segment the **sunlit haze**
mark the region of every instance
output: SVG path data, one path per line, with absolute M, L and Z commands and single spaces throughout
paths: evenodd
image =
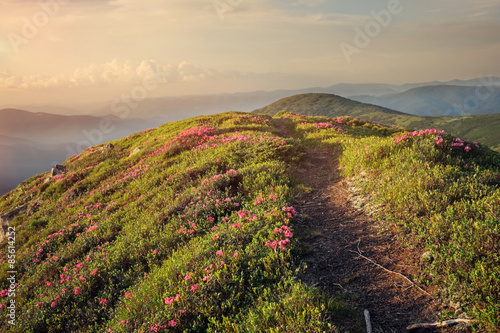
M 500 2 L 496 0 L 457 0 L 429 1 L 394 0 L 374 1 L 307 0 L 139 0 L 117 0 L 109 1 L 87 0 L 3 0 L 0 4 L 0 108 L 15 104 L 46 103 L 59 104 L 84 103 L 111 100 L 130 93 L 146 97 L 220 93 L 259 90 L 290 89 L 330 85 L 343 82 L 354 83 L 369 82 L 400 83 L 473 78 L 481 76 L 500 75 Z

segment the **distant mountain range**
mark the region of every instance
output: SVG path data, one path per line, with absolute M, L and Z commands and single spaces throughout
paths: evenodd
M 337 84 L 326 87 L 312 87 L 303 89 L 291 90 L 259 91 L 236 93 L 149 98 L 137 103 L 133 107 L 127 107 L 125 103 L 117 101 L 69 105 L 12 105 L 8 107 L 37 112 L 66 115 L 74 115 L 81 114 L 101 116 L 110 115 L 120 116 L 120 110 L 127 108 L 127 117 L 140 119 L 151 118 L 161 118 L 162 123 L 184 119 L 201 114 L 211 114 L 233 110 L 249 112 L 274 102 L 279 99 L 305 93 L 324 93 L 333 94 L 386 107 L 380 103 L 386 100 L 368 99 L 380 96 L 384 97 L 405 92 L 412 89 L 424 87 L 436 91 L 435 95 L 438 100 L 442 99 L 442 109 L 438 108 L 439 103 L 428 103 L 435 114 L 425 114 L 429 115 L 446 115 L 453 103 L 463 104 L 471 101 L 475 94 L 475 88 L 471 91 L 457 92 L 458 97 L 453 98 L 442 95 L 443 91 L 442 86 L 469 87 L 481 87 L 480 94 L 484 95 L 486 91 L 484 87 L 500 87 L 500 77 L 485 77 L 466 80 L 454 80 L 443 82 L 435 81 L 397 85 L 376 83 L 345 83 Z M 396 110 L 413 114 L 412 107 L 406 108 L 410 105 L 414 105 L 414 93 L 402 96 L 412 97 L 406 103 L 401 98 L 399 104 L 391 107 Z M 489 106 L 485 113 L 500 112 L 500 109 L 493 109 L 500 104 L 496 102 Z
M 335 117 L 340 116 L 349 116 L 370 121 L 375 121 L 395 126 L 401 126 L 410 129 L 418 129 L 433 128 L 442 129 L 449 133 L 461 138 L 478 141 L 489 146 L 495 150 L 500 151 L 500 113 L 484 115 L 453 117 L 448 116 L 426 117 L 411 115 L 378 106 L 365 104 L 335 95 L 329 94 L 318 94 L 313 93 L 298 95 L 282 99 L 265 107 L 255 110 L 254 113 L 261 113 L 273 115 L 281 111 L 287 111 L 299 114 Z
M 350 97 L 353 99 L 364 103 L 368 103 L 406 112 L 406 113 L 423 116 L 457 116 L 500 113 L 500 88 L 493 86 L 460 86 L 438 85 L 436 86 L 427 86 L 415 88 L 400 93 L 378 96 L 373 96 L 363 95 Z
M 54 161 L 60 162 L 90 146 L 120 138 L 139 131 L 166 123 L 200 115 L 206 115 L 229 111 L 252 111 L 258 109 L 262 112 L 271 114 L 283 109 L 298 113 L 337 116 L 347 115 L 410 128 L 439 127 L 465 137 L 483 142 L 495 149 L 500 149 L 500 77 L 488 77 L 469 80 L 455 80 L 444 82 L 429 82 L 398 85 L 372 83 L 354 84 L 337 84 L 327 87 L 316 87 L 294 90 L 259 91 L 228 94 L 149 98 L 130 106 L 120 101 L 70 105 L 27 105 L 0 110 L 0 170 L 0 195 L 15 187 L 20 181 L 36 173 L 46 171 Z M 422 116 L 452 116 L 476 115 L 472 117 L 451 118 L 447 117 L 417 117 Z

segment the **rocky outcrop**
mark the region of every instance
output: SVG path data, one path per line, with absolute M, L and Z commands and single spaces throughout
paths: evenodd
M 18 208 L 4 215 L 0 216 L 0 241 L 1 243 L 4 239 L 8 231 L 9 223 L 11 221 L 19 214 L 27 209 L 26 205 Z
M 50 177 L 54 177 L 58 175 L 61 175 L 65 173 L 67 169 L 66 166 L 60 165 L 56 164 L 58 165 L 53 166 L 50 173 Z
M 114 149 L 116 147 L 113 144 L 109 143 L 105 145 L 100 147 L 100 151 L 103 153 L 108 152 Z

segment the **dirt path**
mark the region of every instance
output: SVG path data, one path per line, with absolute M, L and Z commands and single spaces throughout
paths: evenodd
M 301 277 L 306 284 L 315 286 L 332 295 L 342 294 L 347 307 L 355 309 L 354 317 L 360 319 L 354 321 L 343 318 L 332 318 L 332 322 L 342 331 L 365 332 L 364 317 L 363 313 L 366 308 L 370 313 L 373 332 L 406 332 L 406 326 L 416 323 L 439 321 L 441 315 L 444 309 L 438 300 L 427 293 L 432 294 L 432 289 L 420 286 L 422 290 L 398 274 L 389 272 L 373 263 L 378 264 L 391 271 L 399 273 L 413 281 L 413 277 L 418 271 L 420 254 L 402 247 L 390 231 L 385 231 L 381 223 L 375 221 L 363 212 L 355 209 L 349 201 L 350 195 L 347 185 L 339 175 L 338 158 L 328 149 L 317 149 L 307 153 L 303 163 L 296 172 L 297 179 L 311 190 L 297 198 L 294 204 L 300 217 L 296 223 L 295 228 L 306 250 L 303 259 L 308 267 Z M 411 332 L 466 332 L 463 328 L 454 327 L 445 329 L 429 330 L 415 330 Z M 277 127 L 287 136 L 293 136 L 282 124 L 276 123 Z

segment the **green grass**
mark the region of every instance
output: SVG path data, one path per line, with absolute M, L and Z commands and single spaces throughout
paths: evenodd
M 363 171 L 370 176 L 363 184 L 365 191 L 375 193 L 379 201 L 386 204 L 383 215 L 409 244 L 432 251 L 435 259 L 423 267 L 419 277 L 423 283 L 432 283 L 440 288 L 442 297 L 459 300 L 477 322 L 476 327 L 492 330 L 499 325 L 500 260 L 499 255 L 500 155 L 483 146 L 465 143 L 461 148 L 452 136 L 442 134 L 443 142 L 437 143 L 435 134 L 411 135 L 396 143 L 396 135 L 403 135 L 402 130 L 347 117 L 307 117 L 283 113 L 277 114 L 298 139 L 282 137 L 269 116 L 233 112 L 171 123 L 115 141 L 111 151 L 94 146 L 65 162 L 69 172 L 47 181 L 47 173 L 33 177 L 0 199 L 0 215 L 22 205 L 29 207 L 10 223 L 16 230 L 16 326 L 1 321 L 1 330 L 7 332 L 245 332 L 318 332 L 335 330 L 327 320 L 332 316 L 340 323 L 345 312 L 342 304 L 301 283 L 296 277 L 301 265 L 296 256 L 300 247 L 293 233 L 293 198 L 301 189 L 291 176 L 308 147 L 315 145 L 335 147 L 342 155 L 343 173 L 351 178 Z M 3 292 L 0 301 L 4 318 L 11 298 L 5 294 L 9 290 L 8 242 L 1 245 L 0 287 Z M 140 152 L 131 154 L 140 145 Z

